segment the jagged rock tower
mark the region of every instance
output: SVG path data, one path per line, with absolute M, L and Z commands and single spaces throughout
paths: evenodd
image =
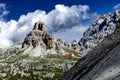
M 46 46 L 48 46 L 53 47 L 54 45 L 54 38 L 46 29 L 46 25 L 45 27 L 44 23 L 40 22 L 36 22 L 32 31 L 30 31 L 30 34 L 29 32 L 25 39 L 22 45 L 22 49 L 23 48 L 31 46 L 35 47 L 39 45 Z
M 46 28 L 47 27 L 43 24 L 45 23 L 40 22 L 36 22 L 34 26 L 33 30 L 36 30 L 47 31 Z

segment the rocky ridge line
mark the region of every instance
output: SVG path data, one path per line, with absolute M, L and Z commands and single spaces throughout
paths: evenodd
M 62 76 L 57 80 L 119 80 L 120 78 L 120 71 L 119 73 L 120 69 L 119 65 L 120 63 L 120 35 L 119 36 L 120 32 L 120 20 L 119 20 L 116 26 L 116 29 L 114 33 L 105 37 L 105 39 L 100 43 L 92 50 L 85 55 L 84 57 L 79 60 L 78 61 L 69 71 L 65 72 L 63 76 Z
M 107 13 L 109 14 L 105 14 L 99 17 L 98 20 L 95 21 L 83 34 L 83 36 L 78 43 L 80 45 L 81 49 L 82 52 L 83 50 L 83 53 L 86 53 L 91 50 L 100 42 L 108 35 L 113 33 L 115 31 L 116 27 L 116 23 L 120 18 L 120 10 L 117 10 L 113 13 L 115 14 Z

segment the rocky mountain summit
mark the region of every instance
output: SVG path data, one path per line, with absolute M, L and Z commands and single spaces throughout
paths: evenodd
M 36 22 L 32 31 L 30 31 L 30 34 L 29 32 L 22 44 L 22 49 L 27 50 L 23 52 L 25 53 L 23 54 L 27 54 L 31 56 L 41 56 L 39 55 L 43 56 L 41 55 L 46 55 L 51 52 L 53 54 L 57 54 L 55 50 L 56 46 L 55 48 L 55 40 L 53 36 L 46 30 L 46 25 L 45 27 L 44 23 L 38 22 Z M 51 48 L 53 50 L 48 51 L 50 50 L 47 50 L 47 48 Z
M 83 58 L 79 59 L 77 63 L 68 71 L 64 73 L 65 74 L 58 79 L 59 80 L 120 80 L 120 34 L 119 36 L 120 32 L 120 20 L 116 21 L 116 23 L 117 23 L 115 27 L 116 27 L 115 31 L 111 34 L 107 35 L 95 48 L 86 54 Z
M 54 37 L 49 33 L 48 33 L 44 24 L 39 22 L 36 22 L 32 31 L 29 33 L 28 34 L 25 39 L 22 45 L 22 48 L 24 48 L 31 45 L 35 47 L 39 46 L 40 45 L 53 47 L 55 43 L 54 41 Z
M 17 43 L 16 43 L 8 48 L 4 48 L 0 49 L 0 80 L 55 80 L 61 75 L 66 71 L 70 69 L 78 59 L 82 57 L 82 54 L 79 52 L 72 49 L 68 43 L 60 39 L 56 40 L 53 36 L 53 35 L 48 32 L 44 23 L 40 22 L 36 22 L 33 28 L 26 36 L 24 40 Z
M 116 23 L 120 18 L 120 10 L 117 10 L 113 13 L 115 14 L 107 13 L 109 14 L 105 14 L 99 17 L 97 21 L 96 19 L 96 23 L 95 21 L 83 34 L 83 36 L 78 43 L 80 45 L 81 49 L 82 52 L 83 50 L 83 53 L 86 53 L 93 48 L 100 42 L 108 35 L 113 33 L 115 31 L 116 27 Z

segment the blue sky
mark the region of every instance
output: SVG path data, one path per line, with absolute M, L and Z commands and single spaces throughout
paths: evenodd
M 32 30 L 35 22 L 38 21 L 44 22 L 46 26 L 48 31 L 54 35 L 56 39 L 60 38 L 69 42 L 70 42 L 74 39 L 75 39 L 79 40 L 82 36 L 83 33 L 100 15 L 105 14 L 109 12 L 113 13 L 116 9 L 120 9 L 120 1 L 118 0 L 40 0 L 17 0 L 0 0 L 0 42 L 0 46 L 1 48 L 10 46 L 11 45 L 18 41 L 23 40 L 28 32 Z
M 17 19 L 23 14 L 27 14 L 28 12 L 32 12 L 38 9 L 44 10 L 44 11 L 48 12 L 52 10 L 56 4 L 63 4 L 67 6 L 77 5 L 81 4 L 82 5 L 86 5 L 90 6 L 90 12 L 97 12 L 99 14 L 103 14 L 108 12 L 112 12 L 114 11 L 113 7 L 119 3 L 120 3 L 120 0 L 29 0 L 31 1 L 25 0 L 27 1 L 23 0 L 0 0 L 0 2 L 6 3 L 8 7 L 8 10 L 10 10 L 10 13 L 7 17 L 7 19 Z

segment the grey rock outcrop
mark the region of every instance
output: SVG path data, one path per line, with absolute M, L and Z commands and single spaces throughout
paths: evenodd
M 51 34 L 47 32 L 45 25 L 42 23 L 38 22 L 36 23 L 35 24 L 33 30 L 29 33 L 28 34 L 25 39 L 22 45 L 22 48 L 26 47 L 31 45 L 35 47 L 39 45 L 46 46 L 44 45 L 53 47 L 54 45 L 54 38 Z
M 70 46 L 70 44 L 68 42 L 64 41 L 64 46 L 69 48 Z
M 71 46 L 68 42 L 64 41 L 61 39 L 57 39 L 56 43 L 54 44 L 56 44 L 56 48 L 59 49 L 62 47 L 71 48 Z
M 34 26 L 33 30 L 36 30 L 47 31 L 46 28 L 45 24 L 41 22 L 36 22 Z
M 102 42 L 97 45 L 94 49 L 89 52 L 74 65 L 69 71 L 65 72 L 63 76 L 62 76 L 57 80 L 119 80 L 120 78 L 120 34 L 119 36 L 120 32 L 120 19 L 118 22 L 115 30 L 114 33 L 111 34 L 104 38 Z
M 71 44 L 72 49 L 79 51 L 80 51 L 80 46 L 78 45 L 78 41 L 77 40 L 73 40 Z
M 116 23 L 118 19 L 119 21 L 120 17 L 120 10 L 117 10 L 113 13 L 115 14 L 107 13 L 109 14 L 105 14 L 98 18 L 98 20 L 89 27 L 91 28 L 89 28 L 83 33 L 83 37 L 80 39 L 79 44 L 81 48 L 81 51 L 83 51 L 83 53 L 86 53 L 96 46 L 98 43 L 102 41 L 105 37 L 106 36 L 113 33 L 114 32 L 116 28 Z

